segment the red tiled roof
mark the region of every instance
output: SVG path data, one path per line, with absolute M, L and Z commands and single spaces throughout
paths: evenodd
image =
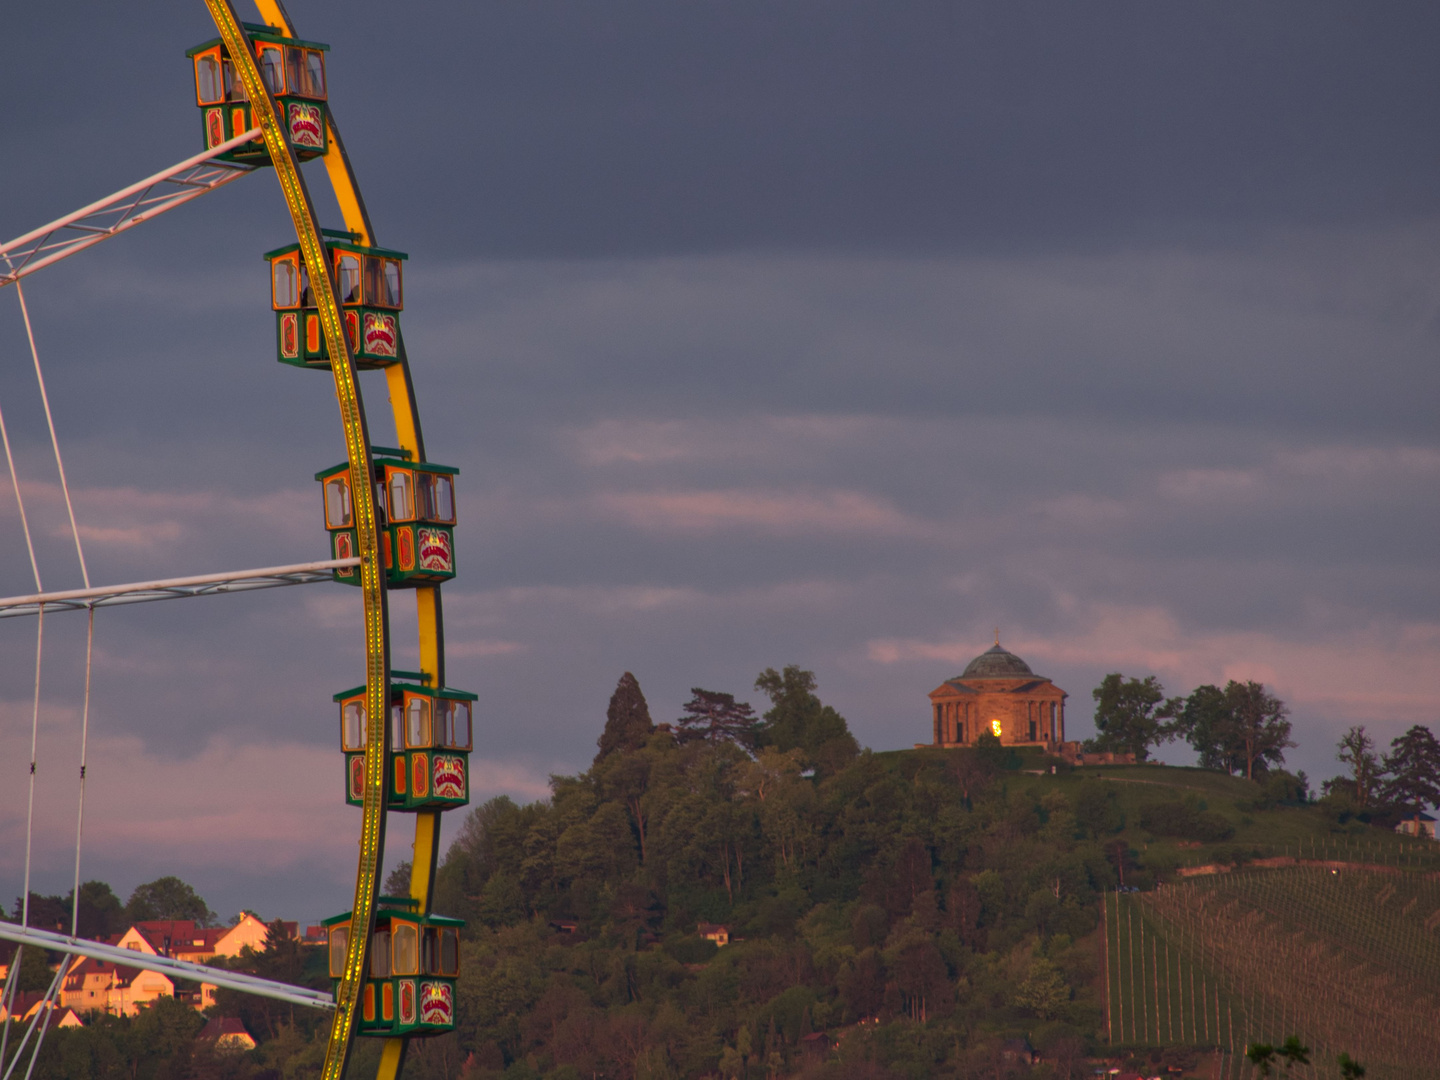
M 138 933 L 159 953 L 164 954 L 176 948 L 193 947 L 191 942 L 202 937 L 204 929 L 197 926 L 193 920 L 155 920 L 136 922 L 132 928 Z

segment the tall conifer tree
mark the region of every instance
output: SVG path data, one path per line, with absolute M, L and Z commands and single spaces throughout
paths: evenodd
M 608 706 L 606 724 L 598 740 L 599 751 L 596 757 L 596 762 L 618 751 L 639 749 L 654 730 L 647 703 L 635 676 L 627 670 L 620 678 Z

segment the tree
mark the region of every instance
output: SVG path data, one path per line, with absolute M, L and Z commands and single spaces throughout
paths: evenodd
M 1337 745 L 1337 759 L 1350 767 L 1354 785 L 1354 797 L 1357 804 L 1362 807 L 1368 806 L 1378 789 L 1381 770 L 1380 762 L 1374 750 L 1374 740 L 1365 732 L 1365 726 L 1351 726 Z
M 1284 749 L 1296 745 L 1290 740 L 1291 724 L 1285 718 L 1289 711 L 1281 700 L 1266 693 L 1262 684 L 1252 681 L 1242 683 L 1232 680 L 1226 685 L 1225 696 L 1232 720 L 1235 741 L 1241 751 L 1246 779 L 1254 780 L 1257 768 L 1263 772 L 1268 765 L 1284 763 Z
M 1178 713 L 1177 729 L 1198 752 L 1202 767 L 1222 769 L 1229 773 L 1243 773 L 1248 780 L 1284 761 L 1284 749 L 1296 745 L 1290 740 L 1291 724 L 1286 718 L 1288 710 L 1282 701 L 1266 692 L 1261 683 L 1230 680 L 1223 690 L 1213 685 L 1200 686 L 1183 702 L 1166 703 Z
M 788 665 L 780 672 L 768 667 L 756 678 L 755 687 L 770 698 L 773 707 L 764 714 L 756 736 L 756 746 L 773 748 L 781 752 L 799 748 L 820 775 L 830 775 L 838 771 L 858 754 L 858 746 L 843 716 L 830 706 L 824 705 L 814 693 L 817 683 L 813 672 L 804 670 L 797 665 Z
M 139 886 L 132 892 L 125 909 L 125 918 L 131 923 L 156 920 L 192 920 L 203 926 L 215 925 L 216 916 L 191 886 L 174 876 L 167 876 Z
M 1303 1045 L 1297 1036 L 1291 1034 L 1279 1048 L 1263 1043 L 1258 1043 L 1247 1046 L 1245 1055 L 1258 1069 L 1262 1077 L 1270 1076 L 1273 1065 L 1277 1060 L 1283 1060 L 1287 1075 L 1294 1064 L 1309 1064 L 1309 1048 Z
M 28 947 L 22 947 L 16 950 L 20 957 L 15 987 L 18 992 L 41 991 L 48 989 L 54 977 L 54 972 L 49 965 L 46 950 L 33 945 Z
M 1247 1044 L 1245 1055 L 1258 1070 L 1262 1077 L 1270 1076 L 1275 1058 L 1275 1049 L 1272 1045 L 1264 1043 Z
M 68 932 L 70 926 L 72 910 L 69 896 L 43 895 L 32 891 L 29 895 L 28 913 L 25 909 L 22 898 L 17 897 L 13 904 L 11 916 L 13 921 L 20 922 L 23 914 L 28 915 L 28 925 L 39 929 Z
M 386 877 L 381 894 L 396 897 L 410 897 L 412 866 L 411 861 L 401 861 Z
M 1338 1055 L 1337 1062 L 1340 1067 L 1342 1077 L 1346 1080 L 1358 1080 L 1366 1076 L 1366 1069 L 1357 1061 L 1353 1059 L 1346 1053 L 1342 1052 Z
M 122 904 L 109 885 L 101 881 L 87 881 L 80 885 L 77 932 L 79 936 L 96 940 L 101 940 L 124 931 L 124 910 Z
M 747 703 L 738 703 L 732 694 L 711 691 L 692 687 L 692 699 L 684 705 L 685 714 L 678 721 L 679 729 L 677 736 L 682 743 L 703 739 L 712 742 L 731 741 L 748 750 L 754 749 L 757 724 L 753 708 Z
M 1212 684 L 1206 684 L 1195 689 L 1187 698 L 1174 700 L 1171 704 L 1177 713 L 1177 729 L 1198 753 L 1201 767 L 1234 773 L 1241 766 L 1231 754 L 1233 743 L 1229 736 L 1230 718 L 1223 690 Z
M 626 670 L 621 676 L 609 702 L 606 724 L 598 740 L 599 751 L 595 759 L 596 763 L 615 752 L 639 750 L 655 729 L 648 710 L 648 705 L 635 676 Z
M 1052 961 L 1043 956 L 1037 956 L 1032 959 L 1027 975 L 1015 990 L 1014 1001 L 1017 1006 L 1032 1011 L 1042 1020 L 1051 1020 L 1069 1000 L 1070 991 L 1061 971 Z
M 1154 676 L 1126 679 L 1119 673 L 1111 673 L 1091 692 L 1096 704 L 1094 723 L 1098 734 L 1093 744 L 1098 750 L 1134 753 L 1136 761 L 1146 761 L 1151 747 L 1174 737 L 1174 728 L 1163 721 L 1173 713 L 1165 699 L 1163 687 Z
M 1382 789 L 1387 802 L 1416 811 L 1425 806 L 1440 806 L 1440 744 L 1428 727 L 1416 725 L 1391 742 L 1391 752 L 1384 757 L 1384 771 L 1390 774 Z

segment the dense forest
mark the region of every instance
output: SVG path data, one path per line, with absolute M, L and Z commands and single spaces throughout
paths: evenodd
M 973 748 L 875 753 L 858 747 L 841 715 L 818 699 L 813 674 L 791 667 L 762 672 L 756 684 L 772 706 L 761 716 L 732 696 L 697 689 L 678 722 L 654 724 L 636 678 L 626 673 L 614 692 L 592 766 L 580 775 L 552 777 L 552 798 L 522 806 L 502 796 L 468 812 L 437 875 L 435 909 L 467 920 L 454 1033 L 412 1044 L 406 1076 L 479 1080 L 710 1077 L 1071 1077 L 1090 1074 L 1089 1056 L 1104 1051 L 1100 896 L 1106 890 L 1148 888 L 1191 856 L 1235 864 L 1263 853 L 1255 838 L 1376 835 L 1343 790 L 1311 806 L 1304 781 L 1263 762 L 1253 781 L 1197 770 L 1133 766 L 1128 784 L 990 739 Z M 323 1061 L 327 1016 L 222 991 L 217 1012 L 242 1018 L 261 1046 L 244 1054 L 218 1054 L 193 1040 L 204 1017 L 167 1002 L 132 1022 L 108 1019 L 51 1036 L 37 1077 L 309 1077 Z M 264 952 L 243 954 L 240 967 L 288 982 L 327 986 L 320 950 L 275 934 Z M 349 1074 L 373 1075 L 379 1044 L 360 1041 Z M 1198 1052 L 1178 1046 L 1164 1064 L 1192 1065 Z M 1171 774 L 1212 784 L 1211 802 Z M 721 927 L 729 940 L 720 945 L 700 933 Z M 386 888 L 405 890 L 407 867 Z
M 680 724 L 653 726 L 634 677 L 621 678 L 593 766 L 579 777 L 555 777 L 551 801 L 522 807 L 498 798 L 472 813 L 439 873 L 437 905 L 468 920 L 472 928 L 460 1048 L 474 1054 L 478 1075 L 776 1077 L 815 1068 L 853 1075 L 926 1075 L 993 1066 L 1007 1038 L 1025 1035 L 1052 1060 L 1052 1075 L 1067 1075 L 1098 1027 L 1099 1007 L 1090 990 L 1097 963 L 1094 945 L 1078 943 L 1095 929 L 1098 891 L 1117 883 L 1103 846 L 1112 823 L 1109 800 L 1031 799 L 1005 782 L 1019 758 L 996 743 L 971 751 L 879 755 L 858 751 L 840 716 L 816 698 L 813 676 L 794 667 L 759 677 L 773 707 L 750 728 L 698 691 Z M 701 922 L 726 926 L 731 940 L 722 949 L 696 935 Z

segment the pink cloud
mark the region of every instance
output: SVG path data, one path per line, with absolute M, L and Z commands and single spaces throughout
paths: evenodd
M 243 533 L 261 529 L 296 540 L 312 537 L 318 525 L 318 500 L 314 492 L 286 489 L 253 496 L 235 496 L 213 491 L 166 492 L 121 486 L 71 488 L 81 542 L 95 547 L 143 549 L 166 546 L 200 537 L 217 528 Z M 21 485 L 32 532 L 67 543 L 72 535 L 59 484 L 22 481 Z M 0 497 L 0 521 L 18 521 L 18 513 L 12 496 Z
M 815 494 L 766 490 L 728 489 L 724 490 L 610 493 L 596 497 L 602 513 L 640 527 L 664 531 L 705 532 L 739 528 L 784 535 L 813 532 L 913 536 L 928 536 L 934 531 L 929 524 L 904 514 L 881 499 L 855 491 L 835 490 Z
M 446 655 L 456 658 L 484 658 L 494 656 L 511 655 L 525 651 L 526 647 L 522 642 L 492 639 L 479 639 L 470 641 L 446 641 Z
M 651 421 L 605 420 L 571 433 L 578 458 L 587 465 L 646 464 L 687 460 L 762 460 L 814 450 L 821 450 L 863 438 L 893 438 L 906 432 L 906 426 L 885 418 L 847 415 L 795 414 L 727 418 L 724 422 L 691 418 Z
M 261 874 L 299 865 L 342 877 L 353 872 L 360 819 L 358 810 L 344 804 L 340 751 L 301 743 L 244 744 L 219 736 L 190 757 L 167 757 L 135 737 L 91 734 L 87 772 L 85 850 L 168 874 L 194 867 L 244 865 Z M 42 707 L 34 841 L 36 865 L 61 866 L 74 857 L 79 721 L 73 710 Z M 0 760 L 6 763 L 0 783 L 0 868 L 13 876 L 23 866 L 30 744 L 30 706 L 13 702 L 0 706 Z M 525 765 L 471 757 L 472 803 L 476 805 L 500 793 L 528 801 L 549 796 L 548 778 Z
M 1162 608 L 1092 605 L 1074 614 L 1075 630 L 1060 634 L 1015 636 L 1004 644 L 1033 663 L 1037 660 L 1158 676 L 1178 691 L 1203 683 L 1254 679 L 1270 686 L 1295 708 L 1311 707 L 1328 712 L 1341 711 L 1359 721 L 1429 722 L 1433 720 L 1434 703 L 1440 695 L 1440 624 L 1423 623 L 1355 628 L 1346 633 L 1304 641 L 1258 631 L 1191 631 Z M 876 663 L 891 664 L 914 660 L 942 660 L 956 666 L 968 662 L 978 652 L 974 635 L 960 640 L 877 639 L 867 643 L 867 656 Z

